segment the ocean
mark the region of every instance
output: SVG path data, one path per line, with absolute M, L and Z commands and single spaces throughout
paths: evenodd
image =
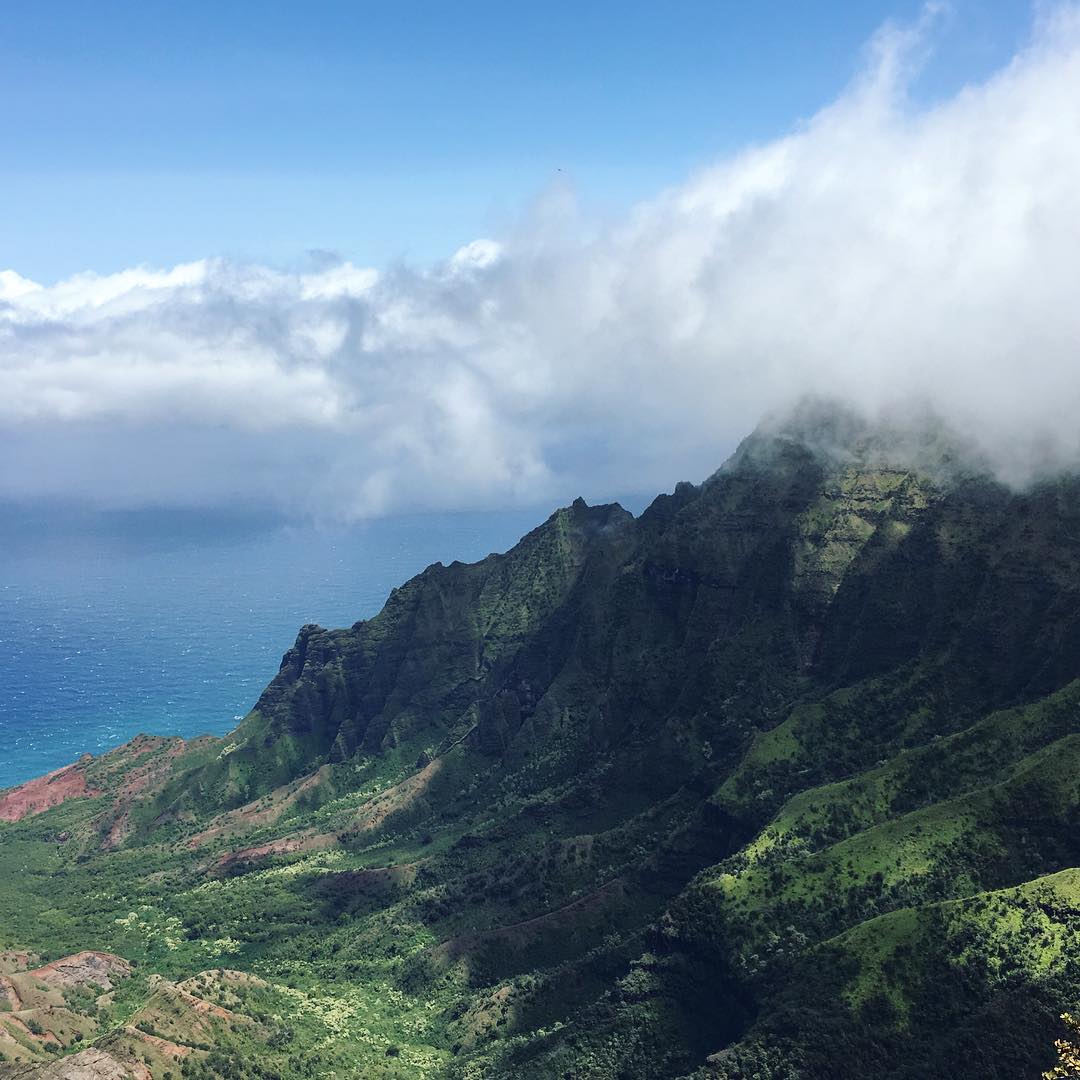
M 291 525 L 252 515 L 153 511 L 98 513 L 71 507 L 4 507 L 0 526 L 0 789 L 71 763 L 84 753 L 98 754 L 142 732 L 185 736 L 226 733 L 252 707 L 304 623 L 344 627 L 378 613 L 390 590 L 435 561 L 473 561 L 508 548 L 549 515 L 551 507 L 393 517 L 350 526 Z M 645 500 L 622 500 L 637 513 Z

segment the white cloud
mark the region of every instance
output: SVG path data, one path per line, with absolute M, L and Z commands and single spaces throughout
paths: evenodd
M 0 471 L 0 494 L 76 493 L 109 502 L 187 502 L 247 497 L 320 513 L 364 514 L 417 505 L 460 505 L 661 487 L 707 474 L 760 416 L 808 392 L 839 395 L 870 409 L 920 395 L 977 437 L 1002 466 L 1021 475 L 1032 448 L 1070 458 L 1080 448 L 1080 9 L 1069 4 L 1043 15 L 1031 44 L 993 77 L 929 108 L 913 106 L 905 89 L 933 32 L 934 7 L 915 28 L 885 27 L 848 92 L 789 135 L 718 163 L 610 225 L 584 219 L 565 187 L 548 192 L 507 237 L 475 241 L 432 268 L 374 271 L 340 263 L 297 274 L 209 259 L 167 270 L 138 269 L 40 286 L 11 271 L 0 272 L 0 445 L 10 466 Z

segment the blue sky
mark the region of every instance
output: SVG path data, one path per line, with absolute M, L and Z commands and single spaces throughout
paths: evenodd
M 478 236 L 500 231 L 545 185 L 566 176 L 594 211 L 613 214 L 738 147 L 778 137 L 836 97 L 850 80 L 865 42 L 887 18 L 911 21 L 922 7 L 918 2 L 698 2 L 437 2 L 186 3 L 41 1 L 6 5 L 0 23 L 0 100 L 5 101 L 0 168 L 0 266 L 46 283 L 84 269 L 104 273 L 139 264 L 163 266 L 210 255 L 296 266 L 310 249 L 329 249 L 363 265 L 429 261 Z M 927 101 L 1000 68 L 1027 34 L 1031 9 L 1026 0 L 956 1 L 935 40 L 935 55 L 914 90 Z

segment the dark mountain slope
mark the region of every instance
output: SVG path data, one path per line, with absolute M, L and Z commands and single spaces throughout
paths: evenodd
M 561 509 L 510 552 L 473 565 L 434 566 L 392 594 L 380 616 L 342 631 L 305 627 L 250 716 L 225 740 L 135 746 L 80 765 L 72 799 L 0 830 L 0 943 L 55 954 L 88 947 L 117 952 L 174 981 L 220 958 L 265 980 L 265 995 L 293 995 L 302 1021 L 252 1065 L 267 1075 L 425 1075 L 543 1077 L 1020 1077 L 1050 1066 L 1058 1013 L 1080 999 L 1071 871 L 1080 861 L 1074 830 L 1080 790 L 1080 479 L 1060 476 L 1021 493 L 1001 486 L 933 422 L 875 427 L 830 407 L 809 406 L 783 425 L 761 429 L 703 486 L 681 485 L 635 520 L 616 506 Z

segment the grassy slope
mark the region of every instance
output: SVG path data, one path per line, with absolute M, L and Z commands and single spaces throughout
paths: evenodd
M 663 497 L 635 524 L 612 508 L 562 510 L 508 556 L 432 569 L 395 593 L 379 618 L 344 632 L 306 628 L 253 715 L 227 740 L 103 759 L 89 767 L 102 794 L 0 829 L 0 946 L 32 947 L 47 958 L 86 948 L 114 951 L 173 981 L 219 966 L 259 975 L 251 1007 L 266 1031 L 252 1043 L 245 1027 L 214 1034 L 234 1075 L 419 1076 L 822 1076 L 1031 1076 L 1050 1064 L 1056 1013 L 1080 1000 L 1074 920 L 1080 714 L 1077 499 L 1066 481 L 1020 497 L 956 475 L 943 487 L 928 474 L 883 465 L 873 440 L 842 431 L 851 452 L 837 465 L 792 440 L 752 439 L 713 481 Z M 131 777 L 170 752 L 168 770 L 133 791 Z M 155 1078 L 174 1066 L 151 1061 Z

